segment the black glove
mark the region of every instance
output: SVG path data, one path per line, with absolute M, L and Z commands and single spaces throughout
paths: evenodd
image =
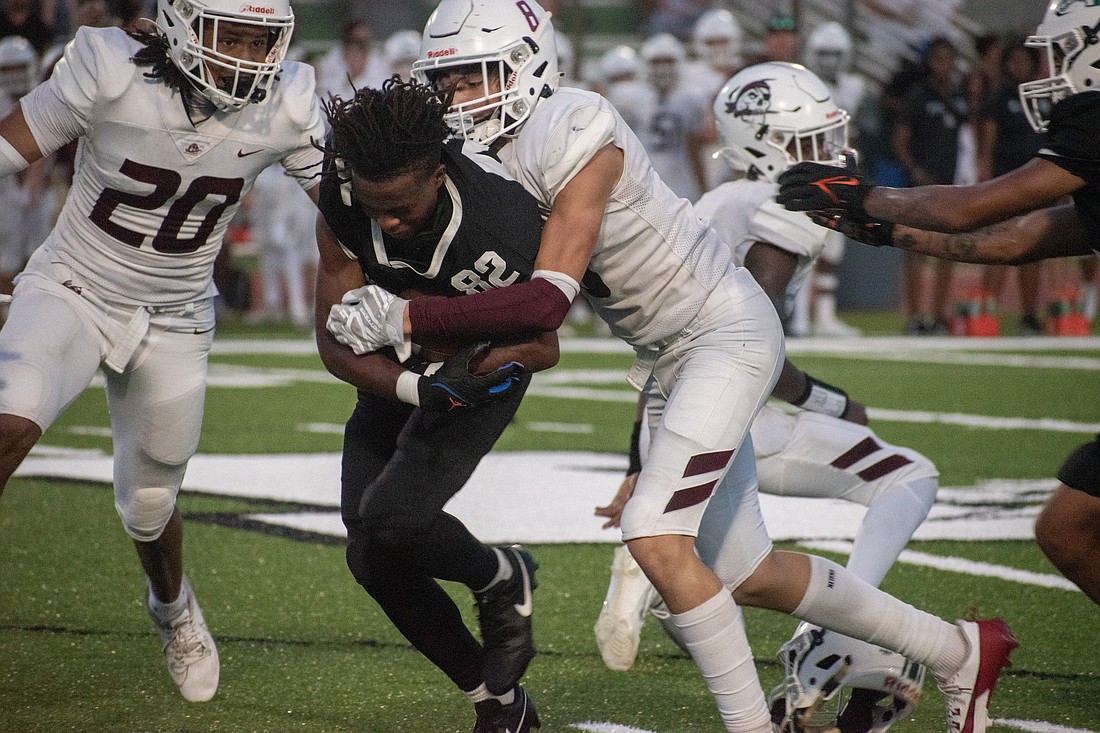
M 892 246 L 895 224 L 889 221 L 874 219 L 869 217 L 862 221 L 857 221 L 848 217 L 839 209 L 807 212 L 810 219 L 819 225 L 839 232 L 849 238 L 873 246 Z
M 868 184 L 864 176 L 853 170 L 814 162 L 802 162 L 793 166 L 779 176 L 778 181 L 780 187 L 776 201 L 791 211 L 839 211 L 856 221 L 864 221 L 870 219 L 864 207 L 864 201 L 873 186 Z
M 417 383 L 417 389 L 421 410 L 442 412 L 472 408 L 483 404 L 509 399 L 518 392 L 516 386 L 523 374 L 523 365 L 512 361 L 485 375 L 475 375 L 470 370 L 470 363 L 483 354 L 489 347 L 488 342 L 478 342 L 466 347 L 457 354 L 445 360 L 440 368 L 433 374 L 421 377 Z

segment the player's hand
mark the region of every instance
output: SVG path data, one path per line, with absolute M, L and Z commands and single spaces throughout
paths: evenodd
M 866 426 L 869 421 L 865 404 L 849 398 L 848 404 L 844 413 L 841 417 L 841 419 L 857 424 Z
M 621 483 L 615 495 L 609 504 L 595 509 L 595 515 L 607 517 L 608 521 L 603 524 L 602 528 L 607 529 L 621 526 L 621 519 L 622 513 L 627 503 L 633 495 L 640 473 L 631 473 L 626 476 Z
M 355 354 L 360 355 L 391 346 L 396 349 L 400 360 L 407 359 L 411 352 L 411 343 L 403 333 L 404 312 L 407 301 L 372 283 L 348 292 L 342 297 L 342 303 L 331 306 L 326 328 L 338 342 L 351 348 Z
M 892 246 L 895 227 L 895 223 L 868 217 L 861 221 L 851 218 L 841 210 L 825 210 L 823 211 L 806 212 L 810 219 L 820 226 L 834 230 L 853 240 L 876 247 L 887 246 Z
M 850 168 L 844 168 L 813 162 L 802 162 L 793 166 L 779 176 L 778 181 L 780 187 L 776 201 L 791 211 L 829 211 L 835 213 L 844 213 L 856 221 L 862 221 L 869 218 L 864 207 L 864 202 L 872 187 L 861 174 Z
M 476 375 L 471 372 L 470 364 L 480 358 L 489 347 L 488 342 L 478 342 L 467 347 L 442 363 L 441 367 L 431 375 L 422 376 L 416 384 L 421 409 L 429 411 L 442 412 L 467 409 L 512 398 L 519 392 L 517 385 L 523 374 L 523 366 L 517 362 L 510 362 L 484 375 Z

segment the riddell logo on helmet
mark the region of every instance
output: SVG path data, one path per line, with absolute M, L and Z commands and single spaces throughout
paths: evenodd
M 436 51 L 429 51 L 427 54 L 427 58 L 440 58 L 455 55 L 459 52 L 457 48 L 453 47 Z
M 255 13 L 265 15 L 272 15 L 276 14 L 276 9 L 273 7 L 261 6 L 245 3 L 240 8 L 240 12 Z

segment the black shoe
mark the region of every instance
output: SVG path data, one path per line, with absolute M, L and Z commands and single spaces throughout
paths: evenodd
M 535 654 L 532 631 L 532 592 L 537 586 L 534 575 L 538 566 L 527 550 L 518 545 L 500 549 L 512 566 L 512 577 L 496 584 L 484 592 L 475 593 L 475 597 L 484 648 L 483 677 L 488 690 L 494 695 L 503 695 L 515 686 Z
M 478 713 L 473 733 L 527 733 L 533 729 L 539 729 L 541 725 L 535 705 L 523 688 L 517 685 L 515 689 L 515 700 L 508 705 L 491 704 L 487 710 Z

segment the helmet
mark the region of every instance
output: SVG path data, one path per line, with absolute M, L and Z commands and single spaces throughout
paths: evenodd
M 242 109 L 246 104 L 262 102 L 285 56 L 294 25 L 294 15 L 287 0 L 157 0 L 157 24 L 167 37 L 172 61 L 197 89 L 219 109 L 226 112 Z M 227 24 L 261 27 L 268 33 L 266 58 L 261 62 L 244 61 L 218 51 L 218 37 Z
M 554 30 L 548 13 L 534 0 L 442 0 L 427 22 L 420 57 L 413 67 L 413 76 L 422 83 L 434 84 L 443 73 L 462 67 L 480 67 L 484 89 L 482 97 L 451 106 L 446 120 L 460 136 L 487 144 L 502 136 L 514 137 L 541 98 L 550 96 L 557 87 L 559 78 Z
M 1042 132 L 1048 127 L 1051 109 L 1055 103 L 1072 94 L 1100 88 L 1100 46 L 1097 42 L 1097 27 L 1100 22 L 1100 10 L 1094 3 L 1077 0 L 1052 0 L 1036 34 L 1026 40 L 1025 45 L 1045 50 L 1051 76 L 1019 85 L 1020 97 L 1029 121 L 1035 130 Z
M 20 36 L 9 36 L 0 40 L 0 88 L 15 97 L 21 97 L 30 91 L 36 84 L 38 80 L 38 60 L 36 51 L 26 39 Z
M 668 33 L 659 33 L 650 37 L 642 44 L 639 54 L 646 63 L 648 77 L 650 82 L 659 89 L 665 90 L 674 87 L 679 81 L 681 66 L 686 57 L 684 47 L 676 37 Z
M 742 65 L 742 30 L 737 18 L 728 10 L 721 7 L 704 12 L 697 20 L 694 26 L 692 38 L 692 48 L 696 58 L 713 68 L 726 69 L 736 69 Z
M 598 65 L 600 79 L 606 84 L 620 81 L 624 78 L 635 79 L 640 68 L 637 52 L 631 46 L 625 45 L 618 45 L 605 52 L 601 58 Z
M 394 32 L 386 40 L 384 44 L 384 55 L 391 65 L 402 63 L 411 64 L 419 57 L 422 37 L 419 31 L 406 29 Z
M 816 27 L 807 39 L 806 50 L 807 65 L 816 73 L 825 78 L 836 79 L 840 73 L 848 70 L 851 65 L 853 46 L 850 34 L 840 23 L 830 21 Z
M 713 107 L 718 131 L 720 148 L 717 154 L 725 158 L 733 169 L 747 172 L 750 178 L 773 181 L 791 165 L 804 160 L 835 162 L 847 147 L 848 113 L 837 107 L 824 83 L 802 65 L 780 62 L 769 62 L 747 68 L 729 79 L 718 94 Z
M 778 730 L 795 731 L 835 730 L 837 713 L 841 714 L 841 690 L 866 690 L 872 694 L 862 697 L 870 706 L 871 733 L 883 733 L 895 722 L 909 715 L 921 699 L 925 667 L 894 652 L 816 627 L 804 625 L 805 630 L 780 647 L 779 657 L 785 669 L 785 680 L 769 694 L 769 705 Z M 835 709 L 825 710 L 825 703 L 836 698 Z

